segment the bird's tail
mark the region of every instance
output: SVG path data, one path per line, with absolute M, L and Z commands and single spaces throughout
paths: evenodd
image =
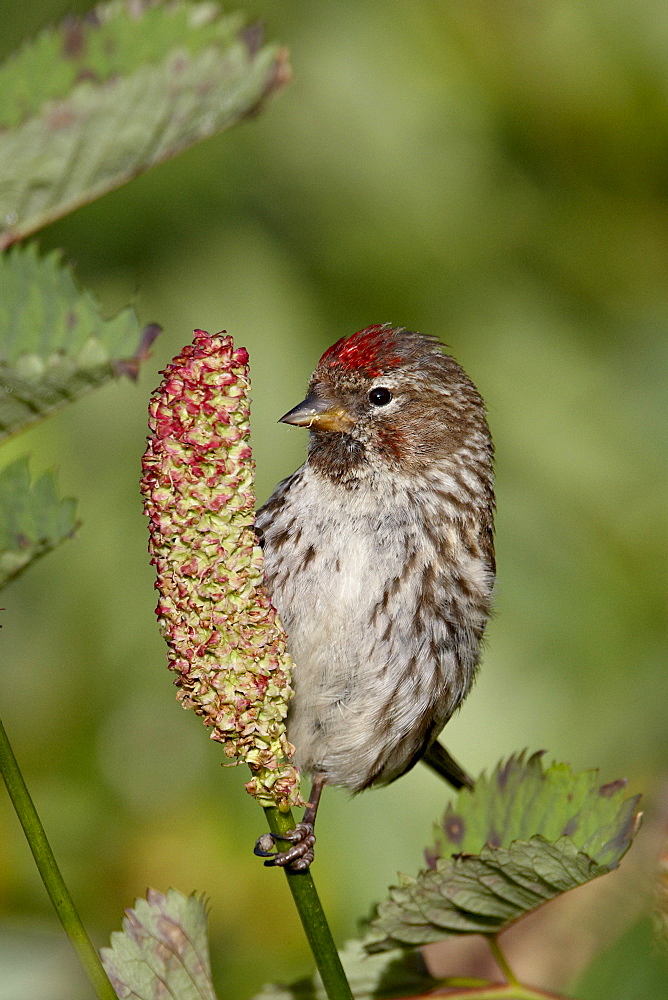
M 473 788 L 474 783 L 472 778 L 467 773 L 454 759 L 440 742 L 434 741 L 425 753 L 422 760 L 456 789 L 464 787 Z

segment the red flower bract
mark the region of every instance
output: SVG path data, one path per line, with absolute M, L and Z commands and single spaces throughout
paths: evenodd
M 290 691 L 291 662 L 286 646 L 286 635 L 263 587 L 262 553 L 254 536 L 253 460 L 249 443 L 248 354 L 223 333 L 212 336 L 197 329 L 194 339 L 168 367 L 149 405 L 149 434 L 141 484 L 149 527 L 149 552 L 157 573 L 156 588 L 161 592 L 156 611 L 161 631 L 168 644 L 168 665 L 177 675 L 178 696 L 184 706 L 194 708 L 229 757 L 249 764 L 253 777 L 246 787 L 264 806 L 275 805 L 282 809 L 301 804 L 297 769 L 290 763 L 291 749 L 284 726 Z

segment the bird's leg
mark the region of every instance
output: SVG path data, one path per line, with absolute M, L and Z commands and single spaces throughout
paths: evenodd
M 326 780 L 324 776 L 316 774 L 313 778 L 310 797 L 301 822 L 292 830 L 280 834 L 266 833 L 257 840 L 254 849 L 255 855 L 266 858 L 264 865 L 284 867 L 293 872 L 307 871 L 313 861 L 315 840 L 314 828 L 319 802 Z M 272 853 L 272 849 L 277 841 L 287 841 L 293 845 L 285 851 Z

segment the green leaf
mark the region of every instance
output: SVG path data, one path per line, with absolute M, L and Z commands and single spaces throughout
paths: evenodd
M 217 18 L 217 5 L 200 3 L 195 11 L 192 4 L 167 5 L 114 3 L 99 6 L 81 18 L 67 17 L 59 27 L 48 27 L 0 65 L 0 128 L 12 127 L 39 113 L 44 102 L 66 97 L 69 91 L 83 79 L 102 84 L 118 73 L 127 75 L 145 63 L 158 63 L 188 35 L 188 48 L 193 55 L 208 45 L 232 41 L 240 28 L 242 19 L 238 13 L 224 19 Z
M 185 2 L 166 4 L 121 0 L 96 7 L 93 13 L 80 19 L 69 18 L 61 27 L 44 32 L 0 68 L 0 222 L 0 249 L 121 184 L 153 165 L 226 128 L 257 110 L 264 99 L 289 79 L 286 51 L 275 46 L 260 47 L 257 30 L 242 31 L 239 16 L 222 17 L 216 4 Z
M 369 955 L 365 951 L 360 940 L 351 940 L 345 944 L 340 954 L 341 960 L 353 993 L 355 1000 L 391 1000 L 425 993 L 434 989 L 441 983 L 429 974 L 421 954 L 397 949 L 380 954 Z M 327 995 L 316 972 L 312 977 L 300 980 L 288 986 L 278 985 L 268 985 L 252 1000 L 326 1000 Z
M 111 934 L 112 947 L 101 949 L 102 963 L 120 1000 L 197 1000 L 216 1000 L 212 982 L 207 935 L 207 919 L 203 899 L 192 894 L 187 898 L 172 888 L 165 894 L 149 888 L 146 899 L 137 899 L 134 909 L 127 909 L 122 931 Z
M 66 538 L 71 537 L 76 527 L 74 499 L 60 499 L 57 494 L 54 472 L 46 472 L 31 485 L 27 458 L 21 458 L 0 471 L 0 587 L 15 577 L 37 558 L 49 551 Z
M 418 946 L 450 936 L 468 933 L 495 934 L 554 897 L 616 868 L 631 842 L 639 824 L 638 797 L 623 799 L 624 781 L 601 785 L 596 770 L 574 775 L 567 765 L 555 764 L 544 770 L 539 753 L 526 760 L 522 754 L 499 764 L 490 779 L 482 774 L 473 790 L 462 789 L 454 806 L 448 805 L 436 848 L 428 853 L 431 867 L 390 890 L 390 898 L 379 905 L 364 943 L 369 951 L 382 951 L 402 946 Z
M 0 254 L 0 439 L 19 431 L 90 389 L 122 374 L 136 377 L 140 363 L 148 356 L 148 348 L 160 329 L 152 325 L 141 331 L 135 311 L 127 308 L 110 320 L 103 320 L 93 296 L 77 288 L 70 269 L 62 265 L 57 251 L 39 259 L 35 245 Z
M 508 847 L 515 840 L 527 840 L 538 833 L 553 843 L 563 836 L 570 837 L 577 848 L 604 864 L 608 862 L 615 866 L 628 847 L 635 828 L 635 814 L 638 798 L 624 799 L 625 780 L 601 784 L 596 769 L 574 774 L 568 764 L 556 763 L 544 769 L 541 752 L 527 758 L 521 753 L 499 763 L 490 777 L 484 773 L 477 779 L 473 793 L 465 788 L 458 794 L 456 802 L 447 806 L 442 824 L 436 827 L 436 846 L 426 853 L 432 863 L 439 857 L 459 853 L 477 854 L 485 844 Z

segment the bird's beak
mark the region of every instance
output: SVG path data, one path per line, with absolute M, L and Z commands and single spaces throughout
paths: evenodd
M 303 426 L 320 430 L 347 433 L 356 422 L 345 409 L 312 392 L 306 399 L 280 418 L 280 422 L 298 426 Z

